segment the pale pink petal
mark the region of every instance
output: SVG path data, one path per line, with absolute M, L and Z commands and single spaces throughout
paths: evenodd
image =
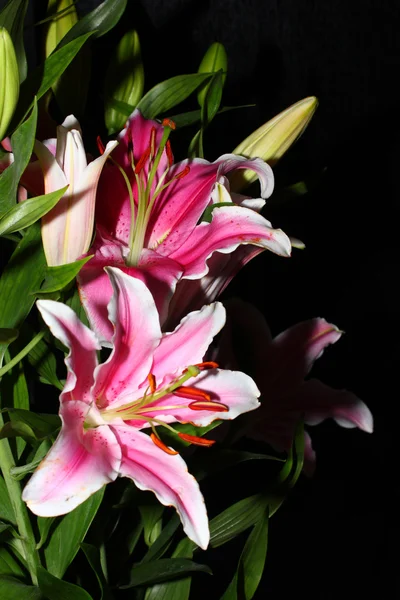
M 5 150 L 9 152 L 12 152 L 11 139 L 10 137 L 6 137 L 1 141 L 1 145 L 4 149 Z
M 260 393 L 252 379 L 242 372 L 216 369 L 211 369 L 203 372 L 195 378 L 189 379 L 185 385 L 195 387 L 210 394 L 212 400 L 226 405 L 229 410 L 225 412 L 213 412 L 205 410 L 192 410 L 188 405 L 195 401 L 170 394 L 151 404 L 146 405 L 146 411 L 142 411 L 145 416 L 158 418 L 168 423 L 177 421 L 182 423 L 191 422 L 198 426 L 205 426 L 217 419 L 226 420 L 232 420 L 241 414 L 257 409 L 260 405 L 257 399 Z
M 112 481 L 118 476 L 121 460 L 121 448 L 114 434 L 108 426 L 85 429 L 83 425 L 89 407 L 81 401 L 71 401 L 61 406 L 60 415 L 62 422 L 62 429 L 52 448 L 33 475 L 24 489 L 22 497 L 34 514 L 41 516 L 50 517 L 61 515 L 70 512 L 103 486 Z
M 143 250 L 139 265 L 135 267 L 126 267 L 122 254 L 122 246 L 102 241 L 99 236 L 91 250 L 95 255 L 81 270 L 78 276 L 78 280 L 80 296 L 92 328 L 96 333 L 104 346 L 109 346 L 113 335 L 113 327 L 108 318 L 108 311 L 107 307 L 112 295 L 112 287 L 109 279 L 104 270 L 105 266 L 114 266 L 120 268 L 123 272 L 144 282 L 152 294 L 159 314 L 161 323 L 166 319 L 170 300 L 174 293 L 176 284 L 182 273 L 180 265 L 167 257 L 160 256 L 149 250 Z
M 290 240 L 282 230 L 272 228 L 270 223 L 255 211 L 241 207 L 231 206 L 233 207 L 218 207 L 214 209 L 211 223 L 203 222 L 196 227 L 183 246 L 171 254 L 171 258 L 182 264 L 184 271 L 183 277 L 191 279 L 204 276 L 208 272 L 207 260 L 214 252 L 231 253 L 241 245 L 251 244 L 270 250 L 283 256 L 290 256 L 291 249 Z
M 332 418 L 341 426 L 345 428 L 358 428 L 371 434 L 373 430 L 373 418 L 371 412 L 364 402 L 358 398 L 355 394 L 346 390 L 338 390 L 330 387 L 318 380 L 311 379 L 303 384 L 292 399 L 293 407 L 302 412 L 305 416 L 305 422 L 310 425 L 316 425 L 328 418 Z
M 173 332 L 165 334 L 155 352 L 152 372 L 160 383 L 164 375 L 181 371 L 189 365 L 201 363 L 208 348 L 214 337 L 222 328 L 225 322 L 225 309 L 221 303 L 215 303 L 204 307 L 199 311 L 193 312 L 187 315 Z
M 93 399 L 90 391 L 94 381 L 93 372 L 97 364 L 97 357 L 96 353 L 101 347 L 94 333 L 83 324 L 72 309 L 63 303 L 47 300 L 37 300 L 37 306 L 44 320 L 54 336 L 66 346 L 70 351 L 65 360 L 68 371 L 66 383 L 60 397 L 61 401 L 70 400 L 79 400 L 89 403 Z
M 180 517 L 186 535 L 200 547 L 206 550 L 209 540 L 209 533 L 208 520 L 204 501 L 198 484 L 194 477 L 188 473 L 186 463 L 179 455 L 169 455 L 155 445 L 149 436 L 130 427 L 119 426 L 112 428 L 121 446 L 123 455 L 120 471 L 121 475 L 131 478 L 139 489 L 153 491 L 160 502 L 165 505 L 171 505 L 176 509 Z
M 126 401 L 126 397 L 135 393 L 151 371 L 154 351 L 161 339 L 161 333 L 158 313 L 152 296 L 145 284 L 135 278 L 124 273 L 119 269 L 108 266 L 107 270 L 114 292 L 109 305 L 109 319 L 113 323 L 115 330 L 112 342 L 113 349 L 108 360 L 97 368 L 95 374 L 95 388 L 93 392 L 99 406 L 103 407 Z

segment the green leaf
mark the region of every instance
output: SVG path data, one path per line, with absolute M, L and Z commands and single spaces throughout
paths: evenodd
M 268 512 L 265 512 L 263 516 L 255 525 L 247 540 L 240 558 L 237 572 L 227 590 L 220 600 L 251 600 L 255 593 L 260 582 L 264 569 L 268 544 Z
M 93 34 L 93 38 L 100 37 L 108 32 L 118 23 L 126 8 L 127 0 L 105 0 L 103 3 L 79 20 L 68 32 L 60 42 L 58 48 L 62 48 L 67 44 L 83 35 Z
M 98 549 L 94 546 L 86 543 L 82 543 L 81 547 L 88 561 L 96 576 L 100 589 L 101 593 L 100 600 L 111 600 L 112 597 L 106 580 L 101 566 L 100 553 Z
M 17 409 L 22 409 L 29 412 L 29 393 L 24 371 L 23 363 L 19 362 L 11 371 L 7 373 L 9 379 L 12 384 L 13 407 Z M 20 458 L 26 446 L 26 442 L 23 436 L 17 438 L 16 442 L 17 458 Z M 13 421 L 13 416 L 9 413 L 12 421 Z
M 18 128 L 11 137 L 11 144 L 14 156 L 14 161 L 0 176 L 0 216 L 3 216 L 6 211 L 15 206 L 16 202 L 17 189 L 22 175 L 28 164 L 32 155 L 35 138 L 37 122 L 37 114 L 38 114 L 36 102 L 34 101 L 31 115 Z
M 214 42 L 208 49 L 201 62 L 198 72 L 220 72 L 224 73 L 221 82 L 221 93 L 225 82 L 228 63 L 226 51 L 222 43 Z M 199 104 L 202 108 L 206 100 L 206 97 L 210 84 L 203 84 L 197 95 Z
M 93 34 L 89 32 L 68 43 L 52 53 L 43 64 L 36 68 L 28 77 L 21 86 L 20 91 L 20 99 L 13 122 L 15 126 L 22 120 L 33 104 L 32 98 L 36 95 L 38 100 L 48 91 L 65 70 L 79 51 L 88 38 Z
M 37 571 L 39 587 L 47 600 L 93 600 L 91 596 L 82 588 L 70 583 L 61 580 L 46 571 L 43 567 L 39 566 Z
M 35 586 L 27 585 L 14 577 L 6 575 L 0 575 L 0 587 L 3 598 L 7 600 L 42 600 L 42 595 L 40 589 Z
M 56 521 L 56 517 L 37 517 L 37 521 L 40 537 L 39 541 L 36 546 L 36 549 L 39 550 L 46 542 L 51 528 Z
M 107 101 L 110 108 L 112 108 L 126 117 L 129 117 L 132 113 L 134 111 L 135 107 L 125 102 L 110 97 Z
M 117 100 L 133 108 L 128 115 L 130 115 L 143 95 L 144 83 L 144 71 L 141 56 L 140 43 L 138 35 L 134 29 L 126 33 L 119 42 L 109 64 L 105 79 L 105 122 L 109 135 L 121 130 L 125 126 L 126 118 L 125 113 L 116 109 L 113 100 Z
M 57 376 L 56 371 L 57 366 L 56 359 L 46 342 L 42 338 L 28 354 L 28 361 L 35 369 L 39 373 L 41 381 L 54 386 L 61 391 L 63 387 Z
M 191 576 L 185 576 L 175 581 L 166 581 L 166 582 L 153 585 L 146 590 L 145 600 L 189 600 L 191 581 Z M 187 537 L 186 539 L 181 540 L 173 553 L 173 558 L 180 558 L 191 559 L 193 555 L 193 549 L 194 545 Z
M 157 539 L 152 545 L 147 552 L 141 562 L 144 563 L 156 560 L 162 556 L 168 548 L 171 542 L 173 536 L 180 524 L 180 520 L 178 516 L 174 514 L 169 521 L 160 534 Z
M 164 510 L 164 506 L 157 502 L 149 505 L 140 505 L 139 508 L 144 529 L 144 539 L 147 546 L 150 547 L 154 543 L 161 532 L 162 522 L 162 517 Z
M 20 437 L 32 444 L 36 441 L 36 437 L 34 432 L 31 427 L 25 423 L 18 421 L 8 421 L 0 430 L 0 439 Z
M 62 577 L 78 551 L 81 543 L 84 539 L 101 503 L 104 492 L 103 487 L 70 513 L 61 518 L 55 528 L 48 543 L 44 549 L 44 553 L 46 561 L 47 569 L 50 573 L 56 577 Z
M 17 420 L 29 426 L 35 433 L 39 437 L 47 437 L 61 427 L 61 421 L 58 415 L 39 413 L 35 413 L 30 411 L 17 408 L 15 408 L 8 411 L 10 415 L 11 419 Z
M 16 524 L 16 520 L 13 508 L 11 503 L 6 485 L 4 480 L 2 476 L 0 476 L 0 518 L 13 524 Z
M 24 27 L 24 22 L 29 0 L 10 0 L 3 8 L 0 13 L 0 26 L 5 27 L 8 31 L 12 39 L 17 59 L 20 82 L 25 80 L 27 73 L 27 64 L 23 41 Z
M 19 480 L 23 479 L 26 475 L 36 470 L 38 466 L 51 447 L 52 443 L 50 439 L 46 438 L 41 442 L 36 451 L 32 461 L 24 465 L 12 467 L 10 470 L 10 474 L 14 479 Z
M 170 117 L 175 124 L 177 129 L 190 125 L 194 124 L 201 121 L 201 109 L 196 110 L 187 112 L 174 115 Z M 218 115 L 235 110 L 244 108 L 248 108 L 256 106 L 255 104 L 246 104 L 248 105 L 231 106 L 227 106 L 220 109 L 217 113 Z
M 77 288 L 75 288 L 70 296 L 65 299 L 65 303 L 75 312 L 82 323 L 90 327 L 86 314 L 86 313 L 80 300 L 79 292 Z
M 201 126 L 199 131 L 195 135 L 190 144 L 188 153 L 190 157 L 204 157 L 203 146 L 203 136 L 204 132 L 218 111 L 222 99 L 223 81 L 224 76 L 222 71 L 219 71 L 214 74 L 205 91 L 204 98 L 202 95 L 201 122 Z
M 33 224 L 28 230 L 16 248 L 0 279 L 0 327 L 13 328 L 19 328 L 30 311 L 35 299 L 32 292 L 39 287 L 42 280 L 45 267 L 45 259 L 42 247 L 40 228 L 39 224 Z M 0 359 L 4 353 L 7 344 L 1 344 L 0 349 Z
M 37 294 L 52 293 L 61 290 L 69 284 L 77 275 L 81 269 L 94 255 L 91 255 L 84 258 L 68 264 L 46 268 L 44 281 L 40 289 L 35 292 Z
M 0 330 L 0 344 L 9 344 L 14 341 L 18 337 L 19 333 L 17 329 L 9 328 L 3 328 L 1 329 Z
M 137 107 L 145 118 L 152 119 L 161 113 L 166 112 L 183 101 L 196 90 L 201 83 L 210 79 L 213 74 L 196 74 L 182 75 L 176 76 L 158 84 L 145 94 L 138 104 Z
M 196 563 L 190 560 L 183 558 L 172 558 L 168 559 L 160 559 L 156 561 L 137 565 L 133 567 L 130 577 L 130 583 L 118 587 L 121 589 L 126 589 L 139 586 L 147 585 L 170 580 L 171 579 L 183 577 L 188 573 L 198 571 L 212 574 L 211 570 L 207 565 Z
M 15 559 L 8 549 L 4 547 L 0 547 L 0 576 L 8 575 L 20 577 L 24 577 L 26 573 L 20 565 Z
M 231 540 L 257 522 L 265 512 L 268 503 L 268 499 L 265 494 L 260 493 L 244 499 L 234 504 L 225 510 L 210 521 L 210 545 L 213 547 L 221 546 Z
M 16 232 L 28 227 L 37 221 L 54 207 L 64 194 L 68 188 L 66 185 L 65 187 L 50 193 L 25 200 L 10 209 L 4 214 L 0 220 L 0 236 Z

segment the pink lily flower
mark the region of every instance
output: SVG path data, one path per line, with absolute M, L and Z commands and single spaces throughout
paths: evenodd
M 237 367 L 238 361 L 232 350 L 232 334 L 238 335 L 240 355 L 246 359 L 246 368 L 254 378 L 261 391 L 261 406 L 257 413 L 257 418 L 253 419 L 249 416 L 247 424 L 241 433 L 266 442 L 279 451 L 287 451 L 291 446 L 296 426 L 303 417 L 307 425 L 316 425 L 329 418 L 334 419 L 338 425 L 347 428 L 358 428 L 371 434 L 373 430 L 373 417 L 366 404 L 350 391 L 334 389 L 315 379 L 304 380 L 310 371 L 316 359 L 320 357 L 327 346 L 336 343 L 343 333 L 334 325 L 321 318 L 317 318 L 302 322 L 288 329 L 274 338 L 262 314 L 250 304 L 234 300 L 228 307 L 228 325 L 225 329 L 217 358 L 222 364 Z M 304 470 L 306 474 L 312 475 L 315 469 L 316 458 L 309 434 L 305 431 L 305 457 Z
M 109 306 L 109 316 L 114 328 L 113 349 L 107 361 L 98 365 L 96 352 L 101 346 L 95 334 L 80 322 L 75 313 L 67 305 L 49 300 L 39 300 L 37 304 L 44 320 L 54 334 L 70 351 L 65 361 L 68 373 L 64 389 L 60 396 L 61 431 L 54 445 L 31 478 L 23 492 L 23 498 L 34 513 L 41 516 L 55 516 L 68 513 L 103 486 L 121 476 L 131 478 L 140 489 L 153 491 L 161 503 L 174 506 L 179 513 L 186 535 L 202 548 L 206 548 L 209 540 L 208 522 L 204 501 L 197 482 L 188 472 L 184 461 L 179 454 L 162 442 L 159 431 L 164 427 L 188 442 L 205 446 L 211 445 L 214 441 L 179 433 L 168 424 L 176 422 L 189 422 L 204 427 L 216 419 L 230 419 L 258 407 L 259 391 L 251 378 L 241 372 L 220 370 L 216 363 L 202 362 L 208 346 L 225 322 L 225 309 L 218 302 L 186 316 L 173 332 L 162 335 L 158 314 L 152 295 L 143 283 L 115 268 L 107 268 L 114 293 Z M 150 426 L 153 431 L 150 436 L 142 431 Z
M 98 235 L 93 250 L 96 256 L 80 271 L 79 280 L 81 297 L 93 329 L 105 345 L 111 340 L 112 330 L 106 316 L 106 309 L 112 290 L 103 269 L 108 265 L 118 266 L 132 276 L 142 279 L 153 293 L 162 323 L 166 320 L 170 300 L 179 279 L 197 280 L 207 275 L 208 267 L 207 260 L 216 253 L 230 254 L 242 245 L 250 245 L 286 256 L 290 255 L 291 245 L 288 237 L 251 208 L 234 204 L 226 190 L 223 199 L 230 206 L 218 206 L 213 210 L 211 222 L 200 221 L 205 209 L 215 203 L 216 185 L 225 183 L 225 174 L 235 169 L 250 169 L 256 172 L 260 180 L 262 198 L 266 198 L 273 192 L 273 171 L 264 161 L 226 154 L 212 163 L 202 159 L 185 160 L 174 165 L 168 137 L 174 124 L 166 119 L 163 124 L 144 119 L 137 109 L 128 121 L 126 129 L 119 135 L 119 145 L 112 157 L 112 164 L 107 164 L 101 176 L 96 204 L 96 216 Z

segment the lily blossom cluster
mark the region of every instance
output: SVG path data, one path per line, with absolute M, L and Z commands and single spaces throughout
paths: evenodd
M 226 186 L 226 174 L 237 169 L 250 169 L 258 174 L 261 186 L 261 199 L 254 201 L 258 208 L 273 191 L 273 176 L 271 168 L 262 160 L 227 154 L 212 163 L 202 159 L 184 160 L 175 165 L 169 139 L 174 124 L 168 119 L 161 123 L 144 119 L 137 109 L 118 138 L 119 143 L 101 174 L 96 203 L 97 238 L 90 252 L 95 255 L 81 270 L 78 278 L 81 298 L 92 327 L 105 346 L 111 341 L 112 329 L 107 317 L 107 306 L 113 291 L 103 268 L 112 265 L 143 281 L 152 292 L 163 324 L 170 317 L 169 306 L 178 282 L 185 280 L 201 280 L 209 272 L 208 260 L 216 253 L 231 256 L 239 247 L 248 246 L 258 250 L 268 249 L 282 256 L 290 256 L 291 242 L 281 229 L 273 229 L 270 222 L 260 215 L 247 198 L 231 199 Z M 176 308 L 180 316 L 193 307 Z M 208 221 L 202 218 L 207 208 L 212 214 Z M 215 296 L 208 296 L 207 301 L 214 301 Z
M 141 490 L 152 490 L 162 504 L 174 506 L 179 513 L 186 535 L 202 548 L 207 548 L 209 537 L 208 520 L 202 495 L 197 482 L 188 472 L 185 462 L 177 452 L 163 443 L 161 430 L 165 428 L 186 441 L 203 446 L 211 445 L 213 441 L 177 432 L 169 423 L 178 422 L 206 426 L 216 419 L 230 419 L 257 408 L 259 392 L 253 380 L 242 372 L 221 370 L 216 363 L 202 361 L 213 338 L 225 324 L 225 310 L 219 302 L 187 315 L 173 332 L 162 334 L 158 314 L 152 295 L 143 283 L 115 268 L 108 268 L 107 273 L 114 291 L 109 306 L 109 318 L 114 330 L 111 353 L 107 361 L 99 365 L 96 353 L 101 347 L 97 336 L 82 323 L 68 306 L 51 300 L 41 300 L 36 303 L 51 332 L 70 350 L 65 362 L 69 373 L 60 398 L 61 432 L 50 451 L 24 489 L 23 498 L 34 513 L 41 516 L 53 516 L 68 513 L 99 489 L 119 476 L 130 477 Z

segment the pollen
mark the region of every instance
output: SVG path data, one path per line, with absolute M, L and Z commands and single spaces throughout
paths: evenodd
M 211 402 L 211 395 L 206 392 L 197 388 L 188 386 L 180 386 L 173 391 L 173 394 L 179 397 L 195 400 L 204 400 L 207 402 Z
M 179 437 L 183 440 L 192 444 L 205 447 L 209 447 L 215 444 L 215 440 L 212 440 L 183 433 L 179 432 L 178 433 L 178 437 Z
M 194 410 L 202 411 L 202 410 L 214 412 L 228 412 L 229 408 L 228 406 L 218 402 L 209 401 L 203 401 L 195 401 L 189 404 L 189 409 Z
M 155 445 L 165 452 L 167 454 L 172 455 L 176 455 L 179 453 L 178 452 L 167 446 L 163 443 L 159 437 L 157 437 L 154 433 L 150 433 L 150 437 Z

